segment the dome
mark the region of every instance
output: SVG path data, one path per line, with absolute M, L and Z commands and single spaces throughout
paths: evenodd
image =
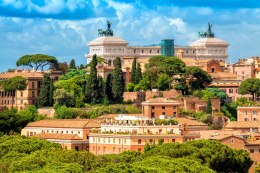
M 216 38 L 200 38 L 200 39 L 194 42 L 189 46 L 194 47 L 199 47 L 214 46 L 228 46 L 228 43 L 226 41 Z
M 128 43 L 127 41 L 117 37 L 111 36 L 107 36 L 105 37 L 99 37 L 90 42 L 89 45 L 90 46 L 102 45 L 109 44 L 114 44 L 127 45 Z

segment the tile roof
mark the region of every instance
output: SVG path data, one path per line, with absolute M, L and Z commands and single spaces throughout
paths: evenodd
M 0 79 L 5 79 L 14 77 L 19 76 L 21 76 L 27 79 L 30 78 L 43 78 L 43 73 L 41 72 L 8 72 L 4 73 L 0 73 Z
M 209 126 L 207 124 L 200 122 L 194 119 L 192 119 L 185 117 L 177 117 L 179 118 L 175 118 L 179 123 L 180 124 L 184 124 L 185 123 L 189 126 Z
M 103 120 L 101 119 L 47 119 L 39 121 L 35 122 L 33 122 L 29 123 L 26 127 L 44 127 L 61 128 L 96 128 L 100 127 Z
M 240 138 L 238 137 L 237 137 L 231 134 L 221 134 L 214 136 L 209 139 L 219 140 L 220 141 L 226 138 L 233 137 Z M 240 139 L 242 139 L 241 137 Z
M 246 145 L 260 145 L 260 140 L 246 140 Z
M 154 98 L 147 100 L 141 103 L 173 103 L 180 104 L 178 101 L 166 98 L 162 97 L 158 98 Z
M 32 137 L 35 137 L 43 139 L 55 139 L 70 140 L 81 140 L 83 139 L 76 134 L 67 134 L 51 133 L 39 133 L 41 134 L 37 134 Z
M 239 128 L 237 129 L 244 128 L 260 128 L 260 122 L 252 121 L 243 122 L 241 121 L 230 121 L 232 122 L 228 122 L 224 128 Z
M 219 72 L 215 73 L 209 73 L 213 79 L 237 79 L 238 78 L 237 75 L 234 74 L 229 72 Z
M 97 118 L 100 119 L 107 119 L 114 118 L 119 116 L 119 114 L 107 114 L 103 115 Z M 125 116 L 134 116 L 141 117 L 144 115 L 140 114 L 122 114 Z

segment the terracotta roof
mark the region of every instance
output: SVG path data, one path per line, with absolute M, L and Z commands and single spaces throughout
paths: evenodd
M 239 87 L 240 84 L 230 83 L 212 83 L 208 86 L 224 87 Z
M 101 119 L 48 119 L 50 120 L 45 119 L 47 120 L 36 121 L 38 122 L 33 122 L 29 123 L 26 127 L 44 127 L 61 128 L 96 128 L 100 127 L 102 122 Z
M 43 78 L 43 73 L 41 72 L 8 72 L 4 73 L 0 73 L 0 79 L 5 79 L 14 77 L 19 76 L 21 76 L 27 79 L 30 78 Z
M 178 101 L 166 98 L 162 97 L 158 98 L 154 98 L 147 100 L 141 103 L 173 103 L 180 104 Z
M 233 137 L 239 138 L 231 134 L 220 134 L 215 136 L 214 136 L 209 139 L 219 140 L 220 141 L 226 138 Z M 242 139 L 242 138 L 241 137 L 241 139 Z
M 260 145 L 260 140 L 246 140 L 246 145 Z
M 67 134 L 51 133 L 39 133 L 41 134 L 37 134 L 32 137 L 35 137 L 45 139 L 56 139 L 71 140 L 82 140 L 82 138 L 81 138 L 76 134 Z
M 103 115 L 97 118 L 100 119 L 107 119 L 114 118 L 119 116 L 119 114 L 107 114 Z M 140 114 L 122 114 L 125 116 L 134 116 L 141 117 L 144 115 Z
M 223 128 L 260 128 L 260 122 L 254 121 L 249 121 L 245 122 L 239 121 L 232 121 L 228 123 L 227 123 L 225 127 Z
M 213 79 L 237 79 L 237 75 L 234 74 L 229 72 L 218 72 L 216 73 L 209 73 Z
M 185 123 L 189 126 L 209 126 L 207 124 L 194 120 L 196 119 L 192 119 L 185 117 L 178 117 L 180 118 L 175 118 L 178 122 L 180 124 L 185 124 Z

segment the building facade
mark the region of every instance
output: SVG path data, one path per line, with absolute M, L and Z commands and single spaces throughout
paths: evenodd
M 26 79 L 27 81 L 27 86 L 25 90 L 19 91 L 19 90 L 14 93 L 9 92 L 5 92 L 4 90 L 0 88 L 0 107 L 12 108 L 12 105 L 18 109 L 19 110 L 23 110 L 26 106 L 36 104 L 37 102 L 40 91 L 41 83 L 44 77 L 44 72 L 38 72 L 31 70 L 15 70 L 17 71 L 13 72 L 0 73 L 0 80 L 8 79 L 13 77 L 20 76 Z M 50 77 L 54 80 L 58 80 L 58 78 L 64 73 L 57 71 L 46 71 L 46 73 L 50 73 Z
M 237 121 L 258 121 L 260 120 L 259 115 L 260 117 L 260 107 L 258 106 L 238 106 L 237 111 Z

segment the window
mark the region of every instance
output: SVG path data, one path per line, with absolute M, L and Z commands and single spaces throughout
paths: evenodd
M 176 117 L 177 113 L 175 112 L 173 112 L 173 116 Z
M 173 109 L 176 109 L 176 106 L 173 106 Z
M 79 147 L 77 146 L 75 146 L 75 150 L 78 151 L 79 151 Z
M 257 118 L 253 118 L 253 121 L 257 121 Z
M 149 139 L 149 144 L 152 144 L 153 143 L 153 139 Z
M 144 50 L 141 50 L 141 53 L 144 53 Z
M 250 153 L 254 153 L 254 149 L 250 149 Z
M 175 142 L 175 139 L 172 139 L 172 142 Z
M 233 93 L 233 89 L 229 89 L 229 93 Z
M 138 139 L 138 144 L 141 144 L 142 143 L 141 139 Z
M 136 49 L 134 49 L 134 53 L 136 53 Z
M 159 49 L 158 51 L 157 49 L 157 53 L 160 53 Z
M 65 149 L 67 149 L 67 146 L 65 146 Z
M 154 109 L 154 106 L 152 106 L 152 109 Z
M 35 83 L 33 81 L 32 83 L 32 89 L 36 88 L 35 87 Z
M 152 53 L 152 50 L 148 51 L 151 53 Z
M 253 115 L 257 115 L 257 111 L 253 111 Z
M 165 115 L 165 112 L 162 112 L 162 115 Z
M 21 91 L 21 97 L 23 97 L 23 91 Z
M 247 115 L 247 111 L 245 111 L 245 115 Z
M 248 118 L 244 118 L 244 121 L 248 121 Z
M 234 143 L 234 139 L 232 137 L 231 139 L 231 143 Z
M 32 96 L 34 99 L 35 95 L 35 91 L 32 91 Z
M 212 67 L 211 72 L 214 73 L 215 71 L 214 67 L 213 69 Z
M 162 106 L 162 109 L 165 109 L 165 106 Z
M 155 113 L 153 111 L 151 114 L 151 118 L 155 118 Z

